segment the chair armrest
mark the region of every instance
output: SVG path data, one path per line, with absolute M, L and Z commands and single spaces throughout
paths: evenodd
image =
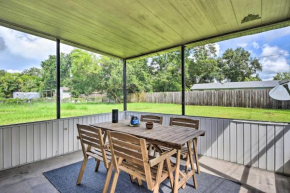
M 173 155 L 176 154 L 177 150 L 175 149 L 172 150 L 168 152 L 163 153 L 162 155 L 149 161 L 150 167 L 152 167 L 168 158 Z

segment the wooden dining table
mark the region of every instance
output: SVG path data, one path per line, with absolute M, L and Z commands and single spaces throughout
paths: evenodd
M 192 176 L 193 178 L 194 185 L 197 189 L 197 185 L 195 173 L 193 158 L 194 157 L 190 156 L 190 165 L 192 169 L 189 173 L 182 173 L 180 170 L 180 165 L 181 149 L 185 148 L 185 144 L 187 144 L 188 155 L 192 155 L 192 140 L 198 137 L 205 135 L 205 131 L 201 130 L 197 130 L 190 128 L 179 126 L 168 126 L 155 123 L 153 129 L 146 129 L 146 125 L 143 121 L 138 127 L 133 127 L 129 125 L 130 121 L 128 120 L 122 120 L 117 123 L 107 122 L 92 124 L 91 125 L 98 128 L 102 129 L 104 131 L 115 131 L 133 135 L 140 138 L 146 139 L 146 141 L 154 145 L 156 149 L 161 151 L 159 146 L 163 146 L 177 150 L 176 161 L 175 167 L 171 168 L 171 163 L 168 170 L 172 170 L 175 168 L 175 174 L 174 181 L 170 181 L 174 188 L 173 192 L 178 192 L 179 188 L 183 186 Z M 169 157 L 166 163 L 171 162 Z

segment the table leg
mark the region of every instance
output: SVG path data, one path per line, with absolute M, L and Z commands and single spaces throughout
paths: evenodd
M 192 171 L 193 175 L 192 173 L 193 181 L 194 185 L 197 190 L 197 183 L 196 179 L 195 172 L 194 164 L 192 155 L 193 155 L 192 149 L 191 146 L 192 141 L 188 141 L 187 144 L 188 153 L 190 162 L 191 168 L 193 172 Z
M 197 173 L 200 174 L 200 170 L 199 161 L 197 150 L 197 139 L 196 137 L 193 141 L 194 152 L 196 163 L 197 169 Z
M 176 164 L 175 177 L 174 184 L 174 188 L 173 192 L 176 193 L 178 193 L 179 185 L 179 179 L 180 163 L 180 155 L 181 151 L 179 148 L 177 151 L 176 160 Z

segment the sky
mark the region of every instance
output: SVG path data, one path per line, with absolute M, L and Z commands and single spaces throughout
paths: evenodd
M 262 80 L 272 80 L 277 72 L 281 72 L 290 71 L 290 27 L 288 27 L 279 29 L 261 33 L 232 39 L 216 43 L 217 53 L 218 57 L 222 55 L 226 49 L 231 48 L 243 47 L 250 52 L 252 57 L 258 58 L 263 67 L 263 71 L 258 73 Z M 9 72 L 18 72 L 34 67 L 40 68 L 40 62 L 48 58 L 49 55 L 55 55 L 56 49 L 56 43 L 53 41 L 27 34 L 0 26 L 0 70 L 5 70 Z M 74 47 L 63 44 L 61 44 L 61 53 L 68 53 L 75 48 Z

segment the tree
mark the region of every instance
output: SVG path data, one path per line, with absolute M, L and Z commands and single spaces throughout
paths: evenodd
M 192 48 L 189 52 L 190 56 L 188 60 L 187 72 L 188 74 L 186 80 L 186 84 L 187 88 L 191 88 L 193 84 L 214 82 L 215 80 L 220 81 L 224 79 L 224 75 L 222 73 L 217 61 L 216 48 L 213 44 L 207 44 L 209 45 L 200 46 Z
M 41 76 L 43 80 L 43 89 L 47 90 L 51 90 L 56 88 L 56 56 L 54 55 L 49 55 L 49 58 L 46 60 L 41 62 L 41 66 L 42 68 L 41 72 Z M 69 85 L 70 77 L 70 70 L 72 63 L 71 58 L 71 54 L 72 53 L 68 54 L 61 53 L 60 58 L 60 68 L 61 86 L 63 86 L 64 87 Z
M 290 72 L 280 72 L 276 74 L 273 78 L 273 80 L 282 80 L 286 79 L 290 80 Z
M 20 86 L 22 82 L 20 77 L 19 74 L 20 73 L 5 73 L 4 76 L 0 76 L 0 93 L 3 93 L 0 96 L 1 97 L 12 98 L 13 94 L 13 92 L 18 91 L 20 90 Z
M 85 94 L 86 96 L 96 91 L 98 82 L 97 80 L 98 78 L 98 74 L 100 70 L 100 67 L 98 63 L 95 55 L 85 51 L 78 49 L 74 49 L 70 54 L 71 59 L 72 63 L 71 70 L 72 77 L 70 79 L 69 84 L 70 90 L 73 96 L 77 97 L 81 94 Z
M 33 67 L 32 68 L 23 70 L 24 71 L 20 74 L 23 75 L 34 76 L 41 77 L 42 73 L 41 75 L 41 69 Z
M 153 58 L 151 63 L 150 64 L 151 71 L 152 75 L 152 80 L 153 92 L 157 92 L 176 91 L 180 91 L 181 89 L 181 57 L 180 52 L 171 52 L 169 53 L 163 54 Z
M 148 61 L 146 59 L 142 59 L 140 60 L 132 61 L 128 63 L 127 68 L 127 89 L 128 93 L 136 93 L 147 92 L 151 92 L 153 91 L 152 80 L 152 72 L 153 68 L 148 65 Z
M 243 48 L 239 46 L 236 50 L 231 49 L 227 49 L 219 60 L 219 64 L 226 79 L 231 82 L 237 82 L 246 81 L 246 77 L 248 79 L 258 72 L 258 71 L 262 71 L 262 66 L 259 62 L 258 59 L 254 58 L 254 59 L 250 58 L 251 54 Z
M 99 60 L 99 66 L 100 70 L 98 71 L 97 78 L 95 81 L 96 83 L 96 89 L 101 92 L 106 94 L 108 98 L 116 100 L 117 102 L 121 102 L 122 101 L 123 89 L 123 78 L 122 74 L 123 70 L 123 65 L 121 60 L 111 58 L 104 56 Z

